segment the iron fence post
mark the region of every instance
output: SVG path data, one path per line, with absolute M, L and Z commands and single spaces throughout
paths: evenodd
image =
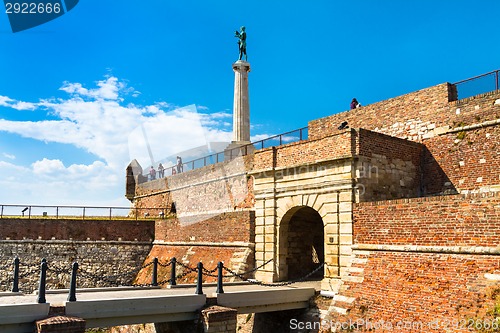
M 197 266 L 198 276 L 197 281 L 196 294 L 198 295 L 202 295 L 203 293 L 202 287 L 203 269 L 203 263 L 201 262 L 199 262 Z
M 19 285 L 18 287 L 19 279 L 19 265 L 20 261 L 18 257 L 17 256 L 14 260 L 14 272 L 13 283 L 12 292 L 19 292 Z
M 498 89 L 498 71 L 495 71 L 496 80 L 495 81 L 495 87 L 497 91 Z
M 45 293 L 46 289 L 46 279 L 47 263 L 45 259 L 42 259 L 41 268 L 40 278 L 39 283 L 39 288 L 38 292 L 37 303 L 46 303 Z
M 112 209 L 110 206 L 110 214 L 109 217 L 110 215 L 110 220 L 112 220 Z
M 72 302 L 76 301 L 76 283 L 77 277 L 78 263 L 76 262 L 75 261 L 72 265 L 72 272 L 70 284 L 70 288 L 68 297 L 67 301 Z
M 172 264 L 171 272 L 170 285 L 176 285 L 176 259 L 174 256 L 171 260 L 171 266 Z
M 82 218 L 84 221 L 85 217 L 85 207 L 83 207 Z
M 58 219 L 59 215 L 58 213 L 59 207 L 56 207 L 56 219 Z
M 157 273 L 158 263 L 158 259 L 156 256 L 153 260 L 152 277 L 152 285 L 154 286 L 158 286 L 157 279 Z
M 29 219 L 31 219 L 31 206 L 29 206 Z
M 224 293 L 223 288 L 223 264 L 222 262 L 218 262 L 217 269 L 218 267 L 217 285 L 216 293 Z
M 2 204 L 1 210 L 0 217 L 3 218 L 4 207 Z

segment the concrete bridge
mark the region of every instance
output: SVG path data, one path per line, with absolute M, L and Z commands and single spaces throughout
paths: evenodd
M 36 295 L 7 292 L 0 293 L 0 333 L 18 333 L 33 332 L 36 324 L 37 326 L 45 320 L 50 321 L 50 312 L 57 308 L 58 319 L 50 322 L 54 329 L 60 329 L 61 324 L 69 325 L 68 332 L 83 332 L 85 328 L 103 327 L 147 323 L 190 321 L 197 319 L 201 310 L 213 304 L 227 309 L 236 322 L 236 314 L 255 313 L 307 308 L 311 297 L 315 295 L 314 284 L 310 283 L 276 287 L 268 287 L 246 284 L 234 284 L 225 286 L 225 293 L 216 293 L 216 287 L 212 284 L 207 285 L 204 294 L 197 295 L 195 285 L 173 286 L 167 289 L 156 287 L 129 287 L 77 289 L 77 301 L 67 302 L 68 290 L 58 290 L 48 291 L 46 295 L 46 303 L 36 303 Z M 206 328 L 215 323 L 212 322 L 205 323 Z M 78 325 L 83 326 L 83 330 L 78 330 Z M 42 332 L 51 332 L 49 327 Z M 69 323 L 63 318 L 70 318 Z

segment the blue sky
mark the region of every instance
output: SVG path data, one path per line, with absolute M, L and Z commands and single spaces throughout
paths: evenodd
M 444 82 L 454 82 L 500 68 L 500 44 L 498 19 L 500 0 L 474 1 L 367 1 L 214 1 L 128 0 L 112 1 L 82 0 L 74 9 L 57 19 L 29 30 L 12 34 L 7 16 L 2 9 L 0 17 L 0 204 L 19 204 L 128 205 L 124 195 L 125 167 L 133 156 L 148 164 L 144 143 L 137 143 L 140 124 L 146 129 L 156 160 L 209 142 L 230 140 L 234 76 L 230 65 L 239 57 L 234 31 L 244 24 L 247 29 L 247 51 L 252 70 L 249 75 L 252 138 L 257 139 L 306 126 L 308 121 L 346 110 L 353 96 L 365 105 Z

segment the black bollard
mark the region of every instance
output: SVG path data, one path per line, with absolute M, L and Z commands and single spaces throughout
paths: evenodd
M 217 285 L 216 293 L 224 293 L 223 288 L 223 263 L 219 261 L 217 266 L 218 270 Z
M 13 283 L 12 292 L 19 292 L 19 265 L 20 261 L 18 257 L 17 256 L 14 260 L 14 270 Z
M 41 269 L 38 294 L 37 301 L 37 303 L 46 303 L 45 293 L 46 287 L 46 279 L 47 263 L 45 259 L 43 259 L 41 265 Z
M 78 263 L 76 262 L 75 261 L 72 265 L 72 272 L 70 284 L 70 288 L 68 297 L 67 301 L 72 302 L 76 301 L 76 291 L 77 277 Z
M 157 274 L 158 262 L 158 258 L 155 257 L 153 260 L 152 278 L 152 286 L 158 286 L 157 279 Z
M 176 285 L 176 259 L 174 256 L 171 260 L 171 272 L 170 285 Z
M 198 275 L 196 291 L 196 294 L 201 295 L 203 294 L 202 285 L 203 270 L 203 266 L 202 262 L 199 262 L 197 266 Z

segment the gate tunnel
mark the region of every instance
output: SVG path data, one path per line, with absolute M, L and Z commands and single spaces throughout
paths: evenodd
M 291 208 L 283 217 L 280 226 L 280 276 L 280 281 L 299 279 L 305 276 L 316 269 L 320 264 L 324 262 L 324 230 L 323 221 L 319 213 L 311 207 L 305 206 Z M 324 275 L 324 268 L 319 270 L 308 279 L 315 280 L 322 279 Z

